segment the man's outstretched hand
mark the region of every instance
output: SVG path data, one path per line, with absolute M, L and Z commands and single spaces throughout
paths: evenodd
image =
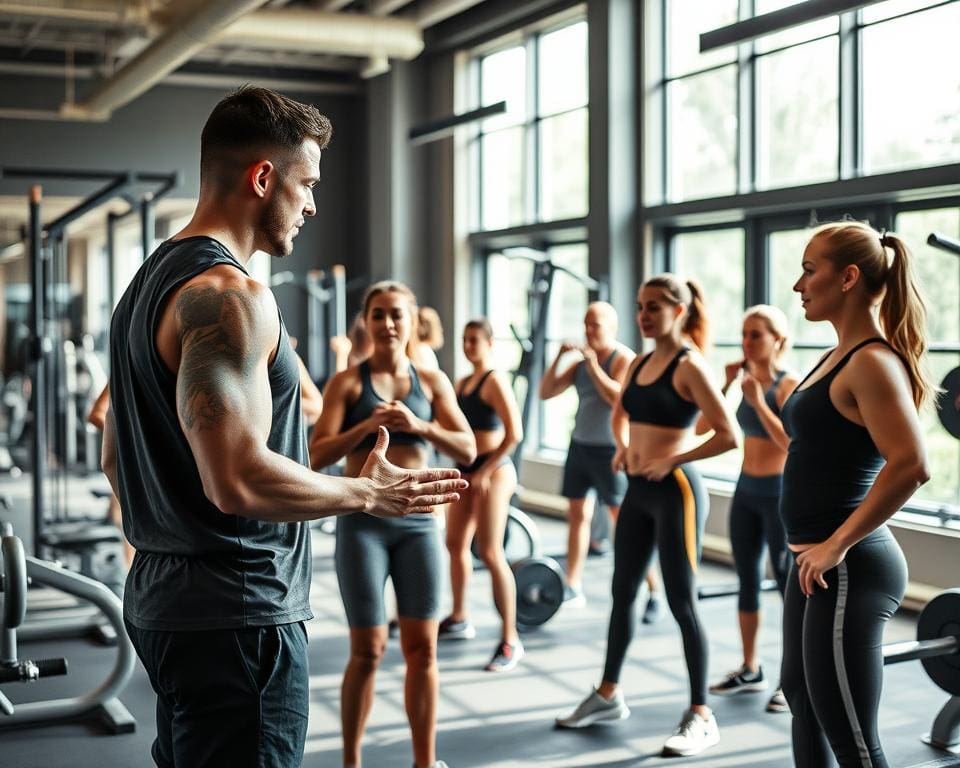
M 385 427 L 379 426 L 376 444 L 361 469 L 360 477 L 367 478 L 373 482 L 375 496 L 374 507 L 369 513 L 379 517 L 396 517 L 416 513 L 431 513 L 434 507 L 454 502 L 460 498 L 459 491 L 465 490 L 469 485 L 467 481 L 460 478 L 460 472 L 455 469 L 430 469 L 414 470 L 398 467 L 387 460 L 386 453 L 389 443 L 389 433 Z

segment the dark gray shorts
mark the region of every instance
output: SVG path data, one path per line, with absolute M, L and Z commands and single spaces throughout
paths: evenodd
M 361 513 L 340 517 L 337 521 L 335 563 L 339 586 L 348 622 L 353 629 L 387 625 L 384 603 L 384 586 L 388 575 L 392 577 L 397 599 L 399 617 L 418 619 L 437 619 L 439 614 L 442 571 L 442 553 L 437 518 L 432 515 L 414 515 L 399 519 L 382 519 Z
M 271 626 L 216 630 L 184 631 L 143 630 L 126 622 L 128 634 L 157 694 L 156 715 L 157 735 L 150 752 L 158 768 L 181 766 L 236 766 L 240 768 L 288 768 L 302 763 L 309 708 L 309 678 L 306 631 L 302 622 Z
M 615 473 L 612 469 L 611 465 L 615 452 L 615 447 L 589 445 L 571 441 L 564 469 L 562 496 L 569 499 L 583 499 L 591 489 L 595 490 L 600 501 L 609 506 L 620 507 L 626 492 L 628 483 L 625 473 Z

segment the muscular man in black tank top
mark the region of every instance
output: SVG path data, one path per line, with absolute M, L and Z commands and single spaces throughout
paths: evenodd
M 306 732 L 309 688 L 304 620 L 309 619 L 310 549 L 306 520 L 353 512 L 402 517 L 455 499 L 465 484 L 454 470 L 406 471 L 386 462 L 386 430 L 356 479 L 331 478 L 309 470 L 296 359 L 271 292 L 248 276 L 244 266 L 256 249 L 285 257 L 305 217 L 315 215 L 312 189 L 319 179 L 320 154 L 330 138 L 330 122 L 315 109 L 262 88 L 243 88 L 216 105 L 201 138 L 201 186 L 198 207 L 188 226 L 158 248 L 140 268 L 118 304 L 111 326 L 111 402 L 104 435 L 103 467 L 122 505 L 124 530 L 136 551 L 123 598 L 126 627 L 157 694 L 157 736 L 151 752 L 156 765 L 299 766 Z

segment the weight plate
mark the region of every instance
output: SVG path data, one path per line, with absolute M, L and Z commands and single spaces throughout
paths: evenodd
M 7 629 L 14 629 L 22 623 L 25 617 L 27 596 L 27 576 L 24 550 L 20 539 L 15 536 L 4 536 L 0 545 L 3 562 L 3 626 Z
M 921 641 L 953 636 L 960 636 L 960 589 L 952 589 L 940 593 L 927 604 L 919 617 L 917 629 L 917 639 Z M 931 680 L 945 691 L 955 696 L 960 696 L 960 653 L 951 654 L 921 659 L 922 663 Z
M 516 581 L 517 601 L 517 623 L 526 627 L 534 627 L 542 625 L 555 615 L 563 602 L 564 588 L 563 573 L 555 561 L 549 558 L 529 558 L 512 565 Z
M 938 413 L 941 422 L 945 429 L 954 437 L 960 439 L 960 366 L 949 371 L 940 385 L 944 391 L 937 401 Z

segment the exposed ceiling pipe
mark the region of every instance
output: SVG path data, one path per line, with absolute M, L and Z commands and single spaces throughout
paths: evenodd
M 12 108 L 0 108 L 0 119 L 29 120 L 43 120 L 52 121 L 71 120 L 93 122 L 102 122 L 108 119 L 109 115 L 99 114 L 73 114 L 59 110 L 22 109 Z
M 338 11 L 350 5 L 353 0 L 319 0 L 315 5 L 319 10 L 333 12 Z
M 114 110 L 124 105 L 149 89 L 207 45 L 218 32 L 262 5 L 266 0 L 208 0 L 183 18 L 174 23 L 167 32 L 155 40 L 139 55 L 121 67 L 114 75 L 99 86 L 85 102 L 74 105 L 64 104 L 60 110 L 66 116 L 108 116 Z
M 440 23 L 469 9 L 483 2 L 483 0 L 423 0 L 409 12 L 404 13 L 403 17 L 413 20 L 422 30 Z
M 150 22 L 151 12 L 150 3 L 145 0 L 138 2 L 128 3 L 115 0 L 60 0 L 55 3 L 30 2 L 26 0 L 13 1 L 3 0 L 0 4 L 0 16 L 14 16 L 19 20 L 44 18 L 66 21 L 90 22 L 99 24 L 146 25 Z
M 348 13 L 342 14 L 287 8 L 274 10 L 263 10 L 238 19 L 209 42 L 219 45 L 230 45 L 258 49 L 308 51 L 362 57 L 381 56 L 411 61 L 422 52 L 424 45 L 420 29 L 413 21 L 390 17 L 377 17 Z
M 282 76 L 262 77 L 251 75 L 234 75 L 223 73 L 181 72 L 173 72 L 164 79 L 164 84 L 206 88 L 233 89 L 245 83 L 251 83 L 276 90 L 303 93 L 355 94 L 361 91 L 359 84 L 349 81 L 343 82 L 335 80 L 288 78 Z M 64 67 L 60 65 L 0 62 L 0 74 L 19 75 L 61 79 L 64 75 Z M 69 119 L 56 110 L 43 110 L 0 108 L 0 118 L 51 120 Z M 78 79 L 92 79 L 97 75 L 94 67 L 76 67 L 73 75 Z M 74 120 L 85 119 L 81 116 L 72 116 Z
M 367 10 L 370 15 L 377 16 L 386 16 L 391 14 L 405 6 L 409 5 L 412 0 L 371 0 Z

